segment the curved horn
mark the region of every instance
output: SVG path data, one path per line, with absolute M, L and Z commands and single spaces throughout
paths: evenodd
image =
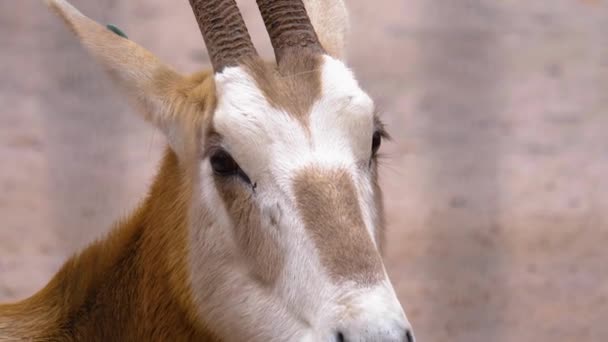
M 244 21 L 234 0 L 189 0 L 203 37 L 215 72 L 221 72 L 224 67 L 238 65 L 243 58 L 257 56 L 257 52 L 253 45 Z
M 275 51 L 275 54 L 278 64 L 288 49 L 307 49 L 315 53 L 323 53 L 324 51 L 320 43 L 308 16 L 302 0 L 256 0 L 257 4 L 270 37 L 272 45 Z

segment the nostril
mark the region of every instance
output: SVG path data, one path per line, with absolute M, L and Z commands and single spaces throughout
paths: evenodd
M 336 342 L 344 342 L 346 341 L 344 337 L 344 334 L 341 332 L 337 332 L 336 335 Z
M 406 330 L 405 338 L 404 342 L 413 342 L 415 341 L 412 334 L 410 330 Z

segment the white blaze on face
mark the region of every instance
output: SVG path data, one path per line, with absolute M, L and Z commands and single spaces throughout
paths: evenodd
M 261 213 L 261 228 L 278 239 L 278 247 L 284 259 L 279 277 L 271 289 L 261 289 L 250 296 L 260 296 L 254 303 L 270 307 L 239 307 L 231 309 L 236 318 L 235 325 L 253 327 L 262 331 L 286 334 L 282 329 L 292 327 L 291 337 L 331 341 L 339 330 L 352 341 L 358 335 L 362 340 L 403 341 L 404 330 L 409 327 L 382 265 L 375 241 L 376 216 L 371 174 L 369 168 L 374 123 L 373 118 L 373 102 L 359 87 L 350 70 L 343 63 L 325 55 L 320 66 L 320 97 L 312 104 L 307 120 L 299 120 L 282 108 L 273 107 L 254 79 L 243 67 L 230 67 L 215 76 L 218 102 L 213 119 L 214 130 L 223 138 L 221 143 L 256 186 L 255 191 L 243 185 L 250 201 Z M 379 275 L 373 283 L 359 284 L 352 279 L 336 278 L 328 267 L 323 248 L 311 235 L 311 231 L 302 212 L 293 178 L 310 170 L 319 170 L 318 176 L 322 178 L 332 174 L 340 175 L 337 179 L 353 185 L 350 200 L 354 203 L 364 237 L 357 237 L 358 245 L 349 246 L 357 253 L 361 244 L 366 244 L 364 252 L 378 258 L 379 268 L 373 268 Z M 207 181 L 201 191 L 206 206 L 222 206 L 222 199 L 212 181 Z M 222 284 L 222 289 L 227 297 L 239 298 L 242 290 L 233 284 Z M 230 277 L 248 281 L 248 271 L 240 266 L 230 271 Z M 343 234 L 348 235 L 350 227 L 333 226 L 337 233 L 326 238 L 340 242 Z M 226 209 L 214 209 L 212 214 L 222 217 L 217 221 L 227 225 L 232 222 Z M 201 169 L 201 179 L 214 179 L 207 160 Z M 277 317 L 269 312 L 291 315 L 278 326 Z M 238 244 L 233 242 L 226 245 L 238 248 Z M 239 251 L 227 251 L 231 255 L 238 255 Z M 253 305 L 249 300 L 242 305 Z M 223 319 L 233 316 L 226 314 Z M 342 248 L 343 244 L 333 244 Z
M 368 231 L 375 242 L 376 217 L 371 175 L 368 168 L 371 155 L 372 138 L 374 129 L 374 103 L 368 95 L 362 91 L 352 73 L 343 63 L 330 57 L 326 57 L 322 74 L 322 97 L 313 108 L 311 115 L 311 130 L 316 141 L 317 150 L 326 150 L 327 159 L 336 161 L 348 158 L 343 166 L 348 168 L 356 185 L 363 218 Z

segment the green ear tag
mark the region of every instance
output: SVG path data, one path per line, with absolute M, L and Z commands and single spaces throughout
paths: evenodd
M 121 30 L 117 27 L 111 24 L 106 25 L 106 26 L 109 30 L 122 37 L 126 39 L 128 39 L 127 35 Z

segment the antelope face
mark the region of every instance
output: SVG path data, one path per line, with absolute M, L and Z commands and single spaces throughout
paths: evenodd
M 381 196 L 377 181 L 376 153 L 385 133 L 375 113 L 373 101 L 359 86 L 352 73 L 342 62 L 327 55 L 319 43 L 301 1 L 257 1 L 276 52 L 277 64 L 260 62 L 247 36 L 231 45 L 244 47 L 239 55 L 231 49 L 232 61 L 219 53 L 211 36 L 218 33 L 197 17 L 214 62 L 216 103 L 210 122 L 204 129 L 200 170 L 201 193 L 205 208 L 213 208 L 214 223 L 228 228 L 239 275 L 228 276 L 255 299 L 244 299 L 223 287 L 226 297 L 239 297 L 238 307 L 222 316 L 241 317 L 251 315 L 265 315 L 267 321 L 257 319 L 251 328 L 260 332 L 268 326 L 266 338 L 280 340 L 341 341 L 412 341 L 409 325 L 386 274 L 380 254 L 382 210 Z M 244 25 L 233 21 L 239 32 L 246 32 Z M 198 2 L 192 1 L 196 13 Z
M 384 269 L 380 253 L 382 209 L 377 181 L 376 153 L 385 132 L 374 114 L 374 104 L 368 95 L 360 89 L 352 74 L 341 62 L 326 55 L 304 53 L 283 57 L 279 68 L 255 61 L 240 66 L 226 68 L 215 76 L 218 103 L 204 141 L 204 158 L 201 162 L 201 179 L 210 179 L 201 189 L 208 206 L 221 203 L 216 212 L 223 224 L 230 227 L 235 249 L 243 262 L 243 270 L 250 281 L 276 299 L 268 309 L 280 311 L 295 323 L 292 336 L 317 341 L 408 341 L 409 326 Z

